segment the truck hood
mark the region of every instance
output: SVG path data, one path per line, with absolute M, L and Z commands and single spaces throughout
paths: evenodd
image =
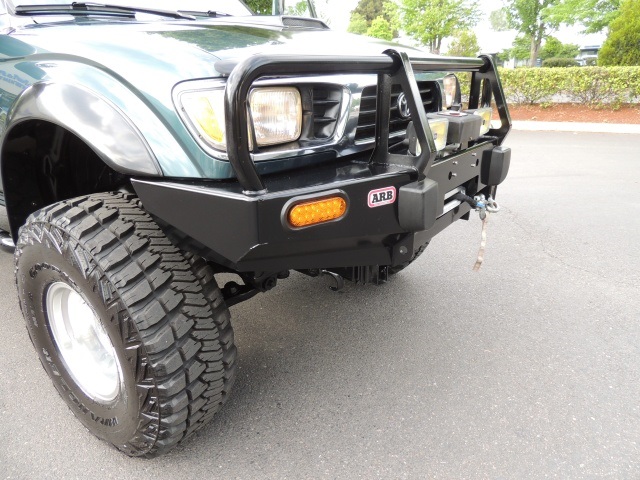
M 217 59 L 238 59 L 261 53 L 310 55 L 319 54 L 336 56 L 351 55 L 367 56 L 380 54 L 391 47 L 422 56 L 429 55 L 418 50 L 371 38 L 321 29 L 301 29 L 265 24 L 264 17 L 255 17 L 261 21 L 251 21 L 251 17 L 237 17 L 197 22 L 162 22 L 146 23 L 87 21 L 61 22 L 30 25 L 14 32 L 12 37 L 34 47 L 45 56 L 52 54 L 59 59 L 64 56 L 75 62 L 79 61 L 96 65 L 119 76 L 123 76 L 133 85 L 147 84 L 152 77 L 157 82 L 174 84 L 187 79 L 220 76 L 214 66 Z

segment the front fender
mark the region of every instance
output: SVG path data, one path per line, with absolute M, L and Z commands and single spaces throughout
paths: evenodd
M 56 83 L 40 82 L 28 87 L 15 103 L 7 118 L 8 129 L 7 133 L 10 137 L 10 130 L 25 120 L 44 120 L 61 126 L 74 133 L 93 149 L 100 158 L 113 169 L 124 174 L 134 174 L 150 176 L 162 176 L 162 171 L 151 148 L 135 125 L 126 117 L 124 113 L 109 101 L 80 86 Z
M 164 176 L 186 178 L 221 177 L 209 157 L 199 148 L 174 110 L 171 95 L 174 78 L 150 78 L 149 83 L 158 86 L 152 95 L 146 95 L 119 74 L 82 58 L 47 54 L 32 55 L 29 61 L 7 62 L 0 74 L 0 80 L 20 77 L 25 85 L 12 102 L 1 130 L 5 135 L 19 123 L 31 119 L 48 121 L 68 129 L 84 140 L 99 156 L 115 170 L 127 174 Z M 0 81 L 0 94 L 5 85 Z M 205 173 L 203 166 L 212 170 Z

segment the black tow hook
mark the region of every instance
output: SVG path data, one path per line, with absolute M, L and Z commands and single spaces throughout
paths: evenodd
M 336 282 L 336 286 L 329 286 L 330 290 L 337 292 L 343 289 L 344 287 L 344 278 L 340 275 L 334 272 L 333 272 L 326 270 L 320 270 L 320 275 L 325 275 L 330 277 Z

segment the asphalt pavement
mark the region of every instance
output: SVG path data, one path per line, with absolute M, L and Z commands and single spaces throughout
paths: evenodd
M 627 134 L 513 131 L 506 142 L 513 150 L 511 173 L 497 195 L 503 211 L 490 217 L 485 261 L 479 273 L 472 270 L 480 240 L 481 224 L 477 217 L 455 224 L 436 238 L 419 260 L 384 286 L 347 286 L 341 293 L 330 292 L 325 281 L 294 274 L 270 292 L 231 308 L 239 353 L 239 374 L 231 400 L 208 427 L 166 456 L 153 460 L 129 459 L 90 435 L 67 409 L 46 376 L 29 341 L 15 297 L 12 255 L 0 252 L 0 309 L 3 313 L 0 340 L 0 478 L 41 479 L 93 478 L 145 479 L 235 478 L 239 479 L 374 478 L 498 479 L 583 478 L 638 479 L 640 470 L 640 135 Z

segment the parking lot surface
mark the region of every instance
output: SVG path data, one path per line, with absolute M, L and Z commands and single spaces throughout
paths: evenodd
M 480 221 L 459 222 L 435 239 L 420 259 L 384 286 L 349 286 L 339 293 L 330 292 L 327 281 L 294 274 L 272 291 L 231 308 L 239 353 L 239 374 L 231 400 L 208 427 L 166 456 L 153 460 L 129 459 L 90 435 L 66 408 L 40 366 L 27 335 L 15 295 L 12 254 L 0 252 L 0 310 L 3 314 L 0 341 L 0 478 L 232 479 L 373 478 L 605 478 L 632 479 L 640 476 L 640 135 L 515 131 L 506 142 L 513 150 L 511 173 L 497 195 L 503 211 L 490 217 L 485 261 L 479 273 L 472 270 L 480 240 Z

